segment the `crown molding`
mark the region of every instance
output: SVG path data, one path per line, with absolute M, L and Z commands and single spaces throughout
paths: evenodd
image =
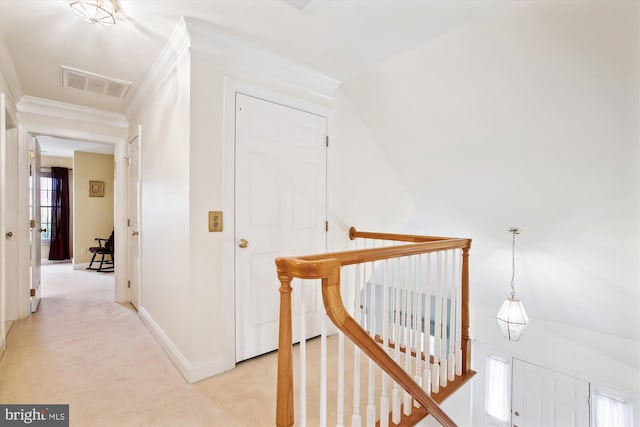
M 185 26 L 191 41 L 191 47 L 207 54 L 214 60 L 223 66 L 228 65 L 239 67 L 244 70 L 253 72 L 262 76 L 267 76 L 288 86 L 294 86 L 324 98 L 333 99 L 335 90 L 340 86 L 342 82 L 301 64 L 245 41 L 224 32 L 214 25 L 192 17 L 183 17 L 181 24 Z
M 126 108 L 126 116 L 131 117 L 137 113 L 147 99 L 153 95 L 164 83 L 170 72 L 188 50 L 191 42 L 184 19 L 182 18 L 170 36 L 165 46 L 145 77 L 140 86 Z
M 60 119 L 67 119 L 87 124 L 100 125 L 122 129 L 128 129 L 129 125 L 127 119 L 123 114 L 67 103 L 59 102 L 25 95 L 18 101 L 17 106 L 18 114 L 30 114 Z
M 9 98 L 8 107 L 13 109 L 18 99 L 20 99 L 23 95 L 23 91 L 11 56 L 2 33 L 0 31 L 0 77 L 6 82 L 7 97 Z M 0 83 L 0 90 L 2 89 L 2 85 Z

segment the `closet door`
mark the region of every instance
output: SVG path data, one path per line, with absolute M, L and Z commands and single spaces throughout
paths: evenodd
M 235 234 L 236 322 L 236 360 L 240 361 L 277 349 L 278 338 L 279 287 L 274 260 L 278 257 L 324 252 L 326 247 L 326 118 L 299 110 L 241 94 L 236 94 Z M 294 341 L 299 339 L 295 324 L 299 324 L 301 315 L 305 314 L 307 337 L 317 336 L 320 332 L 320 320 L 323 312 L 319 285 L 305 290 L 305 313 L 293 313 Z M 300 298 L 300 285 L 294 291 L 294 298 Z

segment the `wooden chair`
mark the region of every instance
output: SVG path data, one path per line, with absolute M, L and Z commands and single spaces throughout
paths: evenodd
M 112 232 L 108 239 L 100 238 L 95 238 L 99 246 L 89 248 L 89 250 L 93 255 L 90 264 L 87 268 L 87 270 L 94 270 L 100 272 L 114 272 L 114 232 Z M 93 263 L 98 261 L 95 256 L 100 256 L 98 269 L 93 267 Z M 108 259 L 104 258 L 108 256 Z

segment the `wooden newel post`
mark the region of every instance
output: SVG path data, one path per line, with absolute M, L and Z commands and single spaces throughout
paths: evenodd
M 281 283 L 280 292 L 279 335 L 278 357 L 277 390 L 276 425 L 280 427 L 292 426 L 294 422 L 293 383 L 292 337 L 292 330 L 291 285 L 292 277 L 280 275 L 278 277 Z
M 469 248 L 468 246 L 462 249 L 462 287 L 461 291 L 462 303 L 462 332 L 461 330 L 462 338 L 461 347 L 463 362 L 462 370 L 463 374 L 471 370 L 471 342 L 469 329 L 470 325 L 469 310 Z

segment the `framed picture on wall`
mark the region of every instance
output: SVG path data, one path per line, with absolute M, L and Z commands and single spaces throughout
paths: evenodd
M 104 181 L 90 181 L 89 186 L 89 196 L 92 197 L 104 197 Z

